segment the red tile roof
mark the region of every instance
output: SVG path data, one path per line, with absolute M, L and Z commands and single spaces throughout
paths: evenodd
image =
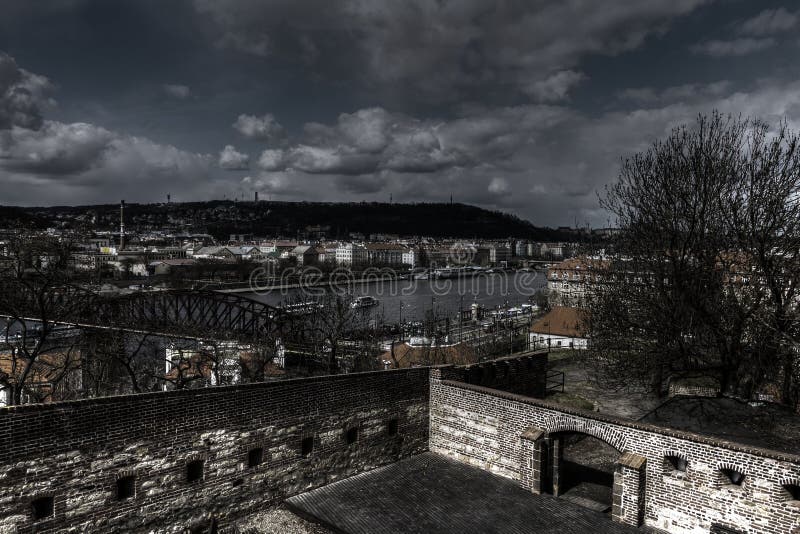
M 583 309 L 570 307 L 555 306 L 544 316 L 534 323 L 531 327 L 531 332 L 537 333 L 579 338 L 586 337 L 588 313 Z

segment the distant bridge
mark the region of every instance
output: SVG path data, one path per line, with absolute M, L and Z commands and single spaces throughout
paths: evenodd
M 3 303 L 7 309 L 0 309 L 0 316 L 41 322 L 44 311 L 48 313 L 46 320 L 54 323 L 94 329 L 109 329 L 176 337 L 202 339 L 233 339 L 252 342 L 274 338 L 285 333 L 290 318 L 279 309 L 246 297 L 209 291 L 185 290 L 174 290 L 139 292 L 123 295 L 105 295 L 74 286 L 61 286 L 46 292 L 32 290 L 3 288 Z

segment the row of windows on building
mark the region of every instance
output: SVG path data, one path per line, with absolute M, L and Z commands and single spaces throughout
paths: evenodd
M 664 460 L 664 464 L 667 471 L 673 475 L 684 476 L 688 468 L 688 460 L 678 455 L 667 455 Z M 745 474 L 733 468 L 722 468 L 718 471 L 725 481 L 734 486 L 741 486 L 746 478 Z M 782 485 L 790 500 L 795 501 L 800 501 L 800 485 L 788 483 Z
M 44 520 L 53 517 L 55 510 L 54 497 L 50 495 L 35 498 L 31 503 L 31 511 L 34 521 Z M 136 492 L 136 475 L 125 475 L 117 478 L 116 483 L 115 496 L 117 501 L 125 501 L 135 498 Z M 185 464 L 184 480 L 188 484 L 198 483 L 204 479 L 205 459 L 192 459 Z M 255 447 L 247 451 L 247 466 L 251 469 L 256 468 L 264 462 L 264 447 Z M 342 437 L 347 446 L 356 445 L 359 439 L 359 426 L 351 426 L 344 430 Z M 314 436 L 306 436 L 301 439 L 300 446 L 300 453 L 302 457 L 308 457 L 313 453 L 315 446 Z M 399 431 L 399 421 L 396 417 L 387 421 L 386 426 L 386 432 L 389 437 L 397 436 Z

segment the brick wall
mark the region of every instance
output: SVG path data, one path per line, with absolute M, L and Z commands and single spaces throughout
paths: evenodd
M 742 532 L 784 534 L 800 530 L 800 505 L 783 486 L 800 484 L 800 457 L 580 411 L 565 409 L 522 395 L 543 394 L 547 354 L 537 354 L 462 367 L 446 366 L 292 380 L 270 383 L 127 396 L 0 409 L 0 533 L 55 532 L 176 532 L 215 521 L 222 532 L 236 519 L 281 501 L 286 497 L 429 449 L 513 479 L 534 491 L 541 476 L 542 444 L 561 432 L 579 432 L 599 437 L 623 453 L 615 477 L 615 519 L 632 523 L 640 521 L 678 534 L 699 533 L 725 527 Z M 34 522 L 33 501 L 52 498 L 53 516 Z M 668 455 L 688 460 L 686 472 L 675 472 L 664 458 Z M 187 482 L 190 462 L 203 462 L 199 481 Z M 729 469 L 746 474 L 742 485 L 731 484 L 722 470 Z M 132 489 L 135 496 L 118 501 L 118 486 Z M 303 455 L 303 444 L 313 443 L 313 452 Z
M 548 354 L 546 351 L 517 356 L 513 356 L 462 366 L 439 366 L 439 375 L 445 379 L 473 384 L 522 395 L 541 398 L 545 395 L 547 375 Z
M 542 401 L 469 384 L 443 380 L 448 375 L 435 368 L 432 372 L 430 450 L 516 480 L 535 491 L 537 441 L 559 432 L 580 432 L 600 438 L 631 457 L 640 457 L 641 475 L 630 464 L 620 463 L 615 481 L 633 491 L 615 493 L 615 497 L 629 505 L 618 516 L 618 521 L 635 522 L 641 500 L 645 523 L 678 534 L 709 532 L 714 525 L 748 533 L 786 534 L 800 532 L 800 501 L 792 499 L 784 484 L 800 484 L 800 457 L 722 441 L 690 433 L 671 430 L 591 413 L 560 408 Z M 665 460 L 666 455 L 679 456 L 688 461 L 685 472 L 675 472 Z M 732 485 L 721 470 L 727 468 L 745 473 L 742 485 Z M 644 477 L 638 488 L 632 483 Z
M 427 450 L 428 437 L 429 370 L 422 368 L 172 392 L 147 394 L 0 409 L 0 532 L 177 532 L 215 520 L 220 530 L 229 527 L 234 519 L 266 507 L 299 492 Z M 32 500 L 53 497 L 53 516 L 34 522 Z M 118 480 L 131 476 L 135 496 L 118 501 Z M 187 482 L 187 462 L 202 461 L 201 481 Z M 303 438 L 313 438 L 313 452 L 303 456 Z M 257 462 L 261 447 L 261 464 L 249 467 L 250 460 Z

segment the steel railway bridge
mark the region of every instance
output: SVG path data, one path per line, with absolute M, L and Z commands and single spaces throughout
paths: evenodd
M 3 288 L 0 298 L 0 316 L 31 321 L 47 320 L 52 323 L 100 330 L 105 329 L 183 338 L 250 341 L 255 342 L 278 338 L 290 333 L 292 317 L 277 308 L 243 296 L 208 291 L 186 290 L 172 290 L 139 292 L 122 295 L 108 295 L 73 286 L 63 286 L 44 291 L 17 286 L 13 288 Z

